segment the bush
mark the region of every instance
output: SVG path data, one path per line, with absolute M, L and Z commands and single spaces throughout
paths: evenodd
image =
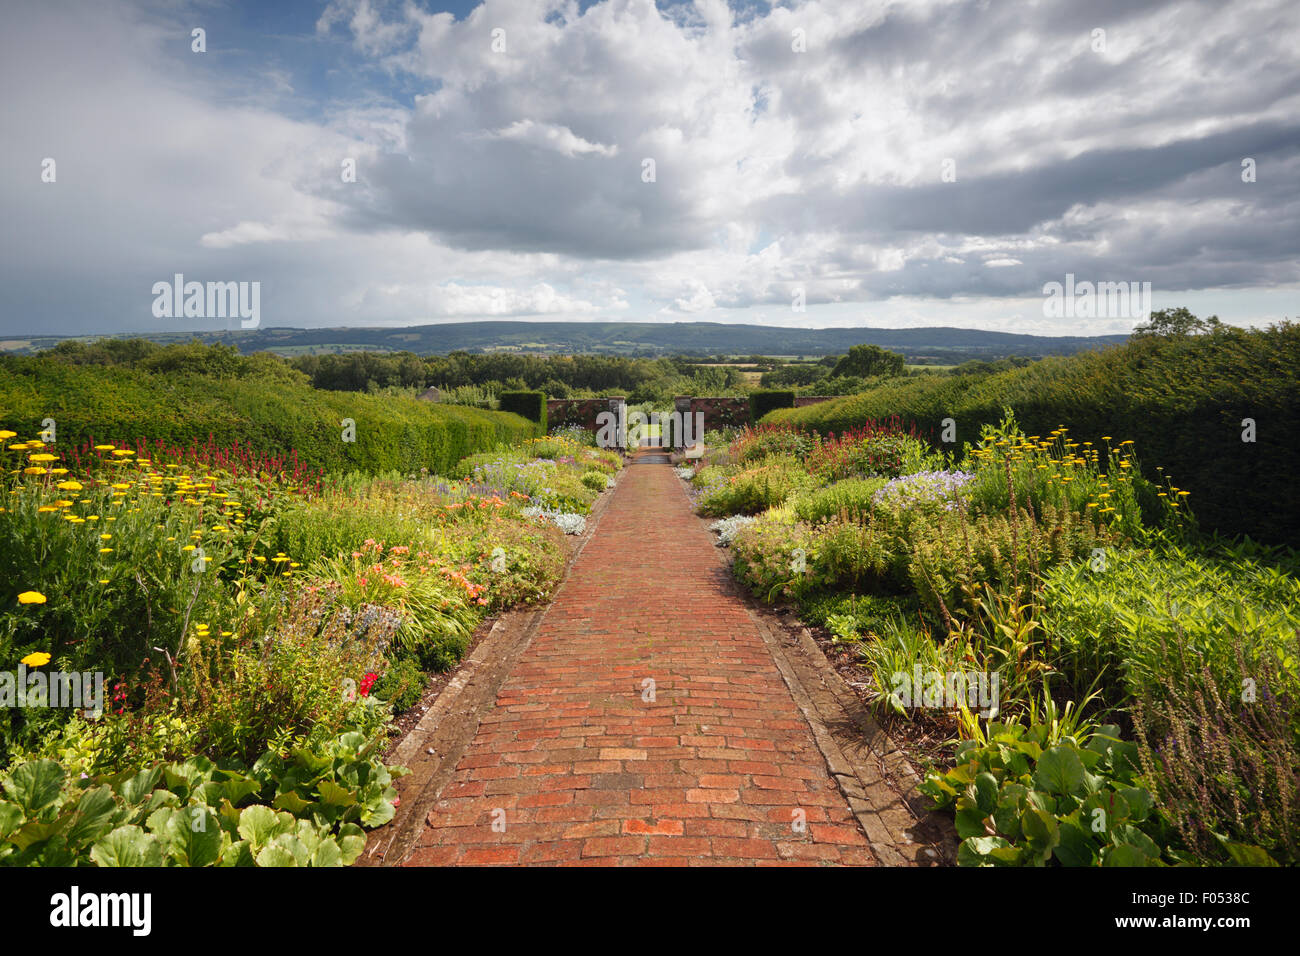
M 703 489 L 698 508 L 701 514 L 708 516 L 723 517 L 735 514 L 755 514 L 782 503 L 794 494 L 811 486 L 814 481 L 794 459 L 774 456 L 765 460 L 761 465 L 731 474 L 715 469 L 701 469 L 696 484 Z
M 886 483 L 884 478 L 844 479 L 824 487 L 804 492 L 791 501 L 796 516 L 801 520 L 815 523 L 835 516 L 862 518 L 871 512 L 873 495 Z
M 0 801 L 0 866 L 347 866 L 356 860 L 366 845 L 365 829 L 391 821 L 397 794 L 390 781 L 407 770 L 385 767 L 362 734 L 350 732 L 316 747 L 296 747 L 291 753 L 267 752 L 251 766 L 226 762 L 219 768 L 201 756 L 125 774 L 78 779 L 50 759 L 25 762 L 0 777 L 6 799 Z
M 499 397 L 499 409 L 504 412 L 513 412 L 540 425 L 540 434 L 545 434 L 547 429 L 547 412 L 546 395 L 542 392 L 502 392 Z
M 855 477 L 879 477 L 894 478 L 926 467 L 928 455 L 926 446 L 914 429 L 902 431 L 901 422 L 895 419 L 885 423 L 872 423 L 834 435 L 818 438 L 806 459 L 806 469 L 826 482 Z
M 410 658 L 399 658 L 388 666 L 370 688 L 370 694 L 388 702 L 396 715 L 408 710 L 421 701 L 427 680 L 427 676 Z
M 584 473 L 581 478 L 582 483 L 590 489 L 599 493 L 605 490 L 608 486 L 610 479 L 604 472 L 597 470 L 593 470 Z
M 260 452 L 296 452 L 296 461 L 332 471 L 363 470 L 371 473 L 395 469 L 405 474 L 423 467 L 447 474 L 461 457 L 504 442 L 516 442 L 538 433 L 538 425 L 514 415 L 403 398 L 321 390 L 273 376 L 221 377 L 189 371 L 147 372 L 139 369 L 69 364 L 48 358 L 0 355 L 0 427 L 34 435 L 45 418 L 55 418 L 60 448 L 91 441 L 157 441 L 184 446 L 200 445 L 210 440 L 223 447 L 237 443 Z M 355 422 L 355 441 L 343 441 L 345 418 Z
M 1291 646 L 1250 665 L 1238 646 L 1238 666 L 1231 675 L 1217 675 L 1182 643 L 1161 646 L 1167 674 L 1149 700 L 1135 699 L 1133 707 L 1142 767 L 1165 817 L 1182 838 L 1191 862 L 1198 864 L 1296 865 L 1300 860 L 1300 697 L 1295 694 L 1295 677 L 1280 661 L 1284 654 L 1293 662 L 1300 643 L 1292 640 Z
M 1179 645 L 1193 655 L 1192 671 L 1183 675 L 1197 683 L 1201 667 L 1208 667 L 1215 680 L 1226 686 L 1236 680 L 1241 664 L 1253 669 L 1291 643 L 1300 623 L 1300 581 L 1250 559 L 1215 559 L 1172 547 L 1160 550 L 1107 551 L 1100 566 L 1091 560 L 1060 567 L 1046 576 L 1041 596 L 1044 624 L 1057 643 L 1055 664 L 1074 694 L 1096 686 L 1103 700 L 1117 704 L 1128 699 L 1148 699 L 1180 671 L 1173 671 L 1165 646 Z M 1300 696 L 1300 677 L 1293 670 L 1282 686 L 1270 688 L 1270 693 Z
M 1135 439 L 1148 461 L 1161 463 L 1164 473 L 1190 492 L 1199 521 L 1224 533 L 1245 533 L 1266 542 L 1300 541 L 1300 498 L 1291 493 L 1300 463 L 1300 325 L 1285 322 L 1263 331 L 1226 327 L 1207 335 L 1138 338 L 1115 348 L 1041 360 L 1025 367 L 989 375 L 925 376 L 892 380 L 864 393 L 802 408 L 774 411 L 767 421 L 829 434 L 895 413 L 935 431 L 946 417 L 955 419 L 957 442 L 975 442 L 982 426 L 996 424 L 1010 406 L 1028 434 L 1046 435 L 1063 425 L 1093 448 L 1103 448 L 1105 435 Z M 1244 419 L 1258 423 L 1254 442 L 1243 442 Z M 1146 479 L 1163 484 L 1160 474 L 1146 472 Z
M 768 413 L 777 409 L 789 409 L 795 406 L 795 393 L 791 390 L 757 390 L 749 394 L 751 421 L 756 424 Z
M 1153 810 L 1153 796 L 1137 781 L 1140 770 L 1136 745 L 1118 739 L 1118 728 L 1112 725 L 1091 728 L 1081 724 L 1070 706 L 1060 716 L 1049 702 L 1046 718 L 1023 724 L 990 722 L 986 738 L 963 740 L 957 747 L 957 766 L 948 773 L 930 773 L 919 789 L 933 798 L 937 808 L 954 807 L 958 836 L 963 838 L 958 854 L 959 865 L 968 866 L 1157 866 L 1168 837 Z
M 778 455 L 801 457 L 805 456 L 812 450 L 813 442 L 810 437 L 794 429 L 784 428 L 764 427 L 760 428 L 746 428 L 730 443 L 728 451 L 730 459 L 740 463 L 753 463 L 768 457 Z

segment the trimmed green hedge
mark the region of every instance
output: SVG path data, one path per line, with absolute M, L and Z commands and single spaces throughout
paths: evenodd
M 516 392 L 502 392 L 499 397 L 499 407 L 501 411 L 515 413 L 540 425 L 541 433 L 545 434 L 547 430 L 547 402 L 545 393 L 536 391 L 518 391 Z
M 210 435 L 219 446 L 239 442 L 261 453 L 295 452 L 302 463 L 332 470 L 413 471 L 425 466 L 433 472 L 449 472 L 461 457 L 543 433 L 535 424 L 516 415 L 426 402 L 417 399 L 315 389 L 302 382 L 272 376 L 226 377 L 188 372 L 154 373 L 120 367 L 78 366 L 39 357 L 0 356 L 0 426 L 17 432 L 23 438 L 37 437 L 44 418 L 55 419 L 57 445 L 64 448 L 93 438 L 97 441 L 156 439 L 187 446 L 206 443 Z M 355 421 L 355 442 L 345 442 L 343 419 Z
M 1026 432 L 1043 436 L 1065 425 L 1074 439 L 1103 445 L 1104 435 L 1117 442 L 1132 438 L 1147 477 L 1157 479 L 1156 465 L 1177 486 L 1190 492 L 1189 505 L 1203 527 L 1229 534 L 1244 533 L 1264 542 L 1300 543 L 1300 497 L 1294 493 L 1300 468 L 1300 325 L 1284 323 L 1266 330 L 1226 329 L 1212 334 L 1182 337 L 1143 337 L 1110 349 L 1047 359 L 1022 368 L 989 375 L 925 376 L 891 381 L 867 392 L 802 408 L 772 412 L 765 421 L 782 422 L 826 434 L 897 414 L 937 438 L 942 435 L 944 417 L 955 419 L 957 443 L 977 440 L 981 424 L 998 422 L 1004 405 L 1012 407 Z M 1255 419 L 1256 441 L 1244 443 L 1242 420 Z
M 749 397 L 752 422 L 756 424 L 768 413 L 778 409 L 793 409 L 795 402 L 795 392 L 791 390 L 758 390 L 751 393 Z

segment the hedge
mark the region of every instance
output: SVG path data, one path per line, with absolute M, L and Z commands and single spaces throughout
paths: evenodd
M 547 430 L 547 402 L 545 393 L 536 391 L 517 391 L 513 392 L 502 392 L 499 397 L 499 407 L 501 411 L 515 413 L 540 425 L 543 435 Z
M 406 398 L 320 390 L 298 381 L 256 377 L 233 378 L 191 373 L 153 373 L 117 367 L 78 366 L 39 357 L 0 356 L 0 425 L 24 438 L 38 437 L 44 418 L 56 420 L 56 444 L 63 448 L 93 439 L 97 441 L 160 439 L 175 445 L 205 444 L 211 438 L 219 446 L 237 443 L 260 453 L 296 452 L 299 462 L 331 471 L 414 471 L 423 466 L 434 472 L 447 472 L 464 456 L 543 433 L 534 423 L 513 414 L 437 404 Z M 355 422 L 355 442 L 344 441 L 344 418 Z
M 1058 426 L 1067 426 L 1073 439 L 1103 444 L 1132 439 L 1146 476 L 1159 479 L 1158 465 L 1173 484 L 1190 492 L 1189 505 L 1203 528 L 1275 543 L 1300 544 L 1300 497 L 1295 494 L 1300 458 L 1300 325 L 1284 323 L 1265 330 L 1227 329 L 1213 334 L 1181 337 L 1142 337 L 1110 349 L 1046 359 L 1025 367 L 988 375 L 925 376 L 891 381 L 867 392 L 765 416 L 767 422 L 784 422 L 824 434 L 897 414 L 937 439 L 942 436 L 944 418 L 955 419 L 957 444 L 977 441 L 981 424 L 998 422 L 1004 406 L 1013 408 L 1026 433 L 1045 436 Z M 1243 419 L 1255 420 L 1255 442 L 1243 442 Z
M 752 422 L 756 423 L 770 412 L 779 409 L 789 409 L 794 407 L 795 401 L 795 392 L 791 390 L 755 390 L 749 397 Z

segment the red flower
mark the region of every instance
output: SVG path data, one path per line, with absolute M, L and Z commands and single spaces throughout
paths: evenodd
M 359 693 L 364 697 L 368 695 L 373 685 L 378 678 L 377 674 L 373 672 L 367 672 L 363 677 L 359 686 Z

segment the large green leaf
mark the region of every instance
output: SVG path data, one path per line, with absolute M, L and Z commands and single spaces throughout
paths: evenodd
M 1037 852 L 1053 849 L 1059 841 L 1059 824 L 1054 816 L 1042 810 L 1032 807 L 1027 807 L 1021 817 L 1021 827 L 1027 843 Z
M 279 840 L 264 847 L 256 856 L 256 866 L 261 867 L 295 867 L 299 865 L 291 849 Z
M 955 820 L 955 827 L 959 836 L 963 838 L 974 837 L 981 837 L 987 835 L 985 820 L 986 814 L 967 796 L 963 795 L 957 802 Z
M 276 811 L 263 805 L 254 805 L 241 810 L 238 828 L 239 835 L 251 843 L 255 852 L 264 847 L 280 834 L 288 832 L 293 828 L 294 820 L 291 814 Z
M 4 789 L 12 801 L 18 805 L 30 820 L 57 801 L 66 777 L 66 770 L 54 760 L 42 759 L 18 765 L 3 782 Z
M 339 831 L 337 839 L 342 851 L 342 864 L 346 866 L 351 865 L 361 854 L 364 850 L 367 840 L 365 833 L 358 825 L 349 823 L 342 826 Z
M 304 799 L 294 791 L 290 790 L 276 795 L 272 803 L 273 808 L 285 810 L 295 815 L 299 815 L 304 810 L 312 805 L 310 801 Z
M 1224 843 L 1225 848 L 1229 854 L 1234 865 L 1244 867 L 1275 867 L 1279 865 L 1264 849 L 1258 846 L 1229 841 Z
M 221 856 L 224 835 L 218 818 L 208 807 L 191 805 L 176 811 L 169 821 L 166 832 L 168 854 L 181 865 L 191 867 L 202 867 L 214 865 Z
M 137 826 L 128 825 L 116 828 L 93 846 L 90 852 L 91 859 L 100 867 L 154 867 L 162 865 L 163 856 L 161 846 L 156 837 Z
M 323 802 L 329 805 L 344 807 L 351 806 L 357 802 L 357 796 L 354 792 L 341 787 L 329 780 L 321 780 L 317 788 Z
M 992 814 L 999 804 L 999 781 L 993 774 L 985 772 L 977 775 L 974 783 L 975 795 L 975 801 L 980 811 L 986 815 Z
M 143 802 L 157 786 L 158 782 L 162 776 L 162 766 L 157 766 L 146 770 L 142 770 L 123 781 L 117 789 L 126 803 L 131 805 Z
M 996 849 L 1010 847 L 1009 842 L 1000 837 L 992 836 L 968 838 L 961 843 L 958 850 L 958 863 L 962 866 L 986 866 L 993 865 L 992 861 L 987 859 L 988 855 Z
M 0 837 L 6 836 L 20 826 L 24 821 L 25 817 L 21 808 L 16 804 L 5 801 L 0 801 Z
M 65 836 L 70 845 L 96 841 L 110 831 L 118 816 L 119 808 L 113 797 L 112 789 L 105 784 L 85 791 L 79 800 Z
M 1083 787 L 1085 770 L 1078 756 L 1072 749 L 1064 747 L 1054 747 L 1044 751 L 1038 760 L 1034 775 L 1035 784 L 1048 792 L 1063 795 L 1073 794 Z
M 1054 852 L 1055 857 L 1063 866 L 1072 867 L 1094 866 L 1098 861 L 1098 845 L 1081 826 L 1073 822 L 1061 821 L 1059 828 L 1059 840 Z

